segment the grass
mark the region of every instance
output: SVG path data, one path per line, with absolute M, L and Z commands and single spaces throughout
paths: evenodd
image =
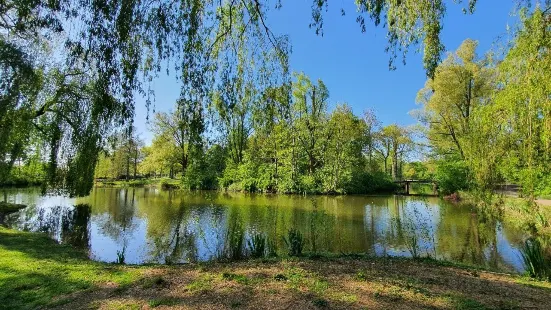
M 111 181 L 104 180 L 95 182 L 96 187 L 110 187 L 117 188 L 140 187 L 156 187 L 164 189 L 180 189 L 182 185 L 181 179 L 159 178 L 157 179 L 140 179 L 125 181 L 127 180 L 109 180 Z
M 68 246 L 59 245 L 50 239 L 46 235 L 15 231 L 0 227 L 0 304 L 8 309 L 32 309 L 55 302 L 61 302 L 56 299 L 75 291 L 95 289 L 107 283 L 116 287 L 130 283 L 138 279 L 140 275 L 139 269 L 122 266 L 116 266 L 89 261 L 83 253 Z
M 533 238 L 525 241 L 524 245 L 521 251 L 522 256 L 525 267 L 531 277 L 543 280 L 547 280 L 551 279 L 551 261 L 546 255 L 542 246 L 538 239 Z
M 262 234 L 254 234 L 248 242 L 248 247 L 250 255 L 253 258 L 260 258 L 264 256 L 266 252 L 266 237 Z
M 303 236 L 299 230 L 293 228 L 288 231 L 288 235 L 287 238 L 283 238 L 285 243 L 288 248 L 288 255 L 291 256 L 301 256 L 304 246 L 305 242 Z
M 470 268 L 429 260 L 420 260 L 385 258 L 372 258 L 364 256 L 321 257 L 317 259 L 299 258 L 264 260 L 247 260 L 227 263 L 223 262 L 169 266 L 154 265 L 138 267 L 90 262 L 82 252 L 67 246 L 57 244 L 41 234 L 21 232 L 0 227 L 0 308 L 13 309 L 32 309 L 49 307 L 65 309 L 95 308 L 108 309 L 132 309 L 178 307 L 193 309 L 230 309 L 235 308 L 272 309 L 381 309 L 400 308 L 477 309 L 551 308 L 551 283 L 515 276 L 476 270 Z

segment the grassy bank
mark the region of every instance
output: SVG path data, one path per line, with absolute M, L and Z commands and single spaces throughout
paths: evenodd
M 129 187 L 155 187 L 169 189 L 178 189 L 182 187 L 182 181 L 179 179 L 160 178 L 158 179 L 139 179 L 126 181 L 124 180 L 116 180 L 108 181 L 104 180 L 95 182 L 95 186 L 100 187 L 128 188 Z
M 0 228 L 0 304 L 7 309 L 32 309 L 40 307 L 50 307 L 66 309 L 94 308 L 109 309 L 134 309 L 172 306 L 187 309 L 225 309 L 238 308 L 261 309 L 309 309 L 326 308 L 349 309 L 430 308 L 446 309 L 525 308 L 551 309 L 551 284 L 532 280 L 526 278 L 446 265 L 438 262 L 401 259 L 380 259 L 361 257 L 349 257 L 313 259 L 280 259 L 269 261 L 248 261 L 177 266 L 149 266 L 135 267 L 98 263 L 87 260 L 84 253 L 67 246 L 58 245 L 43 235 Z
M 498 218 L 507 224 L 529 233 L 534 236 L 542 236 L 551 237 L 551 201 L 538 199 L 531 203 L 526 199 L 509 196 L 499 195 L 495 195 L 481 198 L 471 193 L 463 192 L 459 195 L 462 199 L 462 203 L 468 204 L 476 207 L 477 211 L 482 215 L 489 217 Z

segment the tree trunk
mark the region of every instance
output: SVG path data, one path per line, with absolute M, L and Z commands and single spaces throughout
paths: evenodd
M 136 179 L 137 173 L 137 166 L 138 154 L 138 150 L 136 147 L 136 150 L 134 160 L 134 171 L 133 178 Z
M 126 181 L 130 180 L 129 179 L 130 171 L 130 156 L 127 156 L 126 169 Z

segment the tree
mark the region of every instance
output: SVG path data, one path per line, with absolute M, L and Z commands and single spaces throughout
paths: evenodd
M 177 111 L 170 113 L 156 113 L 153 129 L 157 138 L 165 143 L 176 146 L 180 166 L 184 175 L 186 171 L 190 160 L 190 154 L 193 154 L 202 148 L 202 135 L 204 128 L 202 106 L 199 102 L 181 99 L 177 103 Z
M 365 122 L 353 114 L 350 106 L 343 104 L 336 107 L 329 117 L 328 125 L 330 134 L 327 150 L 324 155 L 325 179 L 324 191 L 328 192 L 349 191 L 356 191 L 358 187 L 354 183 L 361 173 L 364 172 L 365 163 L 363 155 L 363 150 L 366 143 L 365 134 Z
M 368 156 L 368 160 L 369 168 L 372 169 L 373 155 L 374 151 L 375 151 L 374 147 L 376 138 L 376 133 L 379 129 L 380 125 L 380 121 L 377 118 L 374 111 L 370 109 L 364 111 L 364 115 L 363 119 L 365 123 L 365 140 L 366 138 L 365 145 L 366 147 L 365 152 Z
M 25 136 L 34 125 L 44 125 L 44 118 L 48 118 L 48 126 L 40 126 L 45 133 L 44 141 L 50 151 L 49 187 L 66 187 L 71 195 L 85 195 L 91 190 L 93 173 L 99 154 L 104 145 L 105 132 L 130 124 L 133 118 L 135 94 L 145 95 L 148 108 L 152 98 L 148 85 L 164 67 L 164 61 L 168 60 L 167 71 L 173 67 L 183 84 L 183 99 L 194 101 L 190 92 L 201 88 L 212 89 L 215 80 L 223 76 L 224 66 L 219 65 L 222 60 L 232 62 L 236 59 L 230 56 L 238 46 L 245 42 L 265 52 L 271 49 L 276 57 L 285 63 L 290 49 L 286 37 L 274 35 L 266 21 L 270 2 L 264 0 L 218 1 L 207 0 L 161 1 L 128 0 L 106 1 L 41 0 L 31 1 L 6 0 L 0 7 L 0 72 L 3 90 L 9 90 L 2 94 L 3 108 L 10 121 L 23 120 L 16 125 L 5 125 L 0 114 L 0 122 L 9 133 L 1 136 L 10 141 L 0 141 L 1 175 L 9 174 L 13 160 L 23 152 L 28 142 Z M 387 49 L 391 54 L 390 68 L 400 51 L 406 52 L 410 46 L 422 43 L 425 68 L 431 78 L 444 47 L 439 39 L 446 6 L 443 0 L 427 1 L 362 0 L 355 2 L 359 12 L 357 17 L 361 31 L 366 31 L 366 20 L 371 19 L 375 25 L 385 23 L 389 44 Z M 322 34 L 323 9 L 329 1 L 313 1 L 311 27 Z M 56 99 L 29 109 L 28 105 L 35 97 Z M 68 99 L 75 106 L 51 109 L 50 103 L 57 106 L 63 98 Z M 57 70 L 51 68 L 62 68 L 53 83 L 44 78 Z M 271 75 L 288 75 L 287 68 L 278 71 L 270 70 Z M 473 12 L 476 0 L 469 0 L 466 11 Z M 229 81 L 241 73 L 234 69 L 225 81 Z M 43 49 L 45 43 L 57 41 L 56 47 Z M 54 58 L 63 58 L 56 64 L 46 62 Z M 243 159 L 238 145 L 237 162 Z M 37 93 L 47 89 L 49 94 L 37 96 Z M 80 27 L 67 27 L 76 24 Z M 81 117 L 88 114 L 91 118 Z
M 480 106 L 489 104 L 494 87 L 495 79 L 494 80 L 495 70 L 487 65 L 489 63 L 484 59 L 478 59 L 475 52 L 478 42 L 468 39 L 460 45 L 456 52 L 449 54 L 448 58 L 436 68 L 434 79 L 427 80 L 425 87 L 418 92 L 417 101 L 423 106 L 418 115 L 419 119 L 428 126 L 428 137 L 436 153 L 443 155 L 451 155 L 464 159 L 471 153 L 469 142 L 473 133 L 472 127 L 473 115 Z
M 388 173 L 388 158 L 390 157 L 392 161 L 391 171 L 391 175 L 394 180 L 398 179 L 399 175 L 400 162 L 401 162 L 408 151 L 410 151 L 413 144 L 409 130 L 393 124 L 382 128 L 377 135 L 377 142 L 376 150 L 380 153 L 384 160 L 384 171 Z
M 532 198 L 537 191 L 544 191 L 548 184 L 550 168 L 549 163 L 551 156 L 551 100 L 549 95 L 551 91 L 551 56 L 550 19 L 549 10 L 544 11 L 538 8 L 530 15 L 522 13 L 522 26 L 516 34 L 511 48 L 498 66 L 499 74 L 499 87 L 495 99 L 495 106 L 488 112 L 489 122 L 501 125 L 501 137 L 507 141 L 492 151 L 504 153 L 503 167 L 502 171 L 510 179 L 520 183 L 528 196 Z
M 151 146 L 144 148 L 143 152 L 145 156 L 140 166 L 140 170 L 147 174 L 155 176 L 168 176 L 173 179 L 176 172 L 176 167 L 180 158 L 176 146 L 170 143 L 166 143 L 164 138 L 160 137 L 154 137 Z
M 293 85 L 294 111 L 298 114 L 296 124 L 297 136 L 303 150 L 307 156 L 308 173 L 311 175 L 322 165 L 322 155 L 326 149 L 326 145 L 327 139 L 324 139 L 326 118 L 327 101 L 329 97 L 329 92 L 322 80 L 318 80 L 317 85 L 312 83 L 308 77 L 303 73 L 296 74 L 296 80 Z
M 139 137 L 136 133 L 134 127 L 130 127 L 130 128 L 112 137 L 110 148 L 106 149 L 100 154 L 95 171 L 96 178 L 105 178 L 118 179 L 123 178 L 127 181 L 131 178 L 136 178 L 139 170 L 138 166 L 143 159 L 143 155 L 142 150 L 144 142 Z

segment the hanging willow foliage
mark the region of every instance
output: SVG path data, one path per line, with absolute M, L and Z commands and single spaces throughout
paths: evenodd
M 148 109 L 153 97 L 147 85 L 164 69 L 175 71 L 182 84 L 182 102 L 204 105 L 213 89 L 224 89 L 215 80 L 226 75 L 226 81 L 265 83 L 254 96 L 254 100 L 280 76 L 288 75 L 287 58 L 290 48 L 287 40 L 272 33 L 267 23 L 267 14 L 270 2 L 266 0 L 7 0 L 0 2 L 0 55 L 1 99 L 0 178 L 8 174 L 16 159 L 24 153 L 31 135 L 40 134 L 46 142 L 49 155 L 49 187 L 64 187 L 73 195 L 85 195 L 91 187 L 93 167 L 106 134 L 114 127 L 131 124 L 134 113 L 134 96 L 145 96 Z M 446 7 L 443 0 L 364 0 L 355 2 L 359 10 L 357 19 L 364 32 L 367 18 L 372 19 L 375 25 L 384 22 L 388 32 L 388 50 L 391 54 L 391 67 L 400 50 L 405 54 L 411 45 L 423 43 L 426 73 L 431 77 L 444 49 L 439 39 Z M 312 27 L 322 34 L 324 10 L 329 0 L 314 0 L 312 7 Z M 255 53 L 261 56 L 243 66 L 238 58 L 246 58 Z M 468 0 L 468 11 L 473 12 L 476 0 Z M 258 59 L 277 58 L 263 65 Z M 275 6 L 281 8 L 281 1 L 276 1 Z M 246 77 L 243 72 L 255 72 Z

